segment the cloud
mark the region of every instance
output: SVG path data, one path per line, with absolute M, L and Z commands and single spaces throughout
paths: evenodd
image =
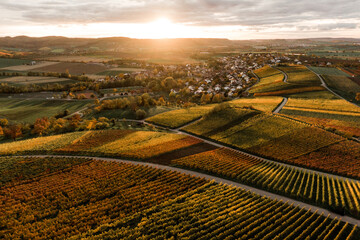
M 141 23 L 153 21 L 160 17 L 169 17 L 173 22 L 196 26 L 239 26 L 246 27 L 251 31 L 262 31 L 266 29 L 288 29 L 293 28 L 299 31 L 326 31 L 344 29 L 356 29 L 360 23 L 360 0 L 303 0 L 299 1 L 279 0 L 179 0 L 100 0 L 43 0 L 23 1 L 1 0 L 0 10 L 6 19 L 2 24 L 16 24 L 20 22 L 26 22 L 30 24 L 44 25 L 105 23 Z

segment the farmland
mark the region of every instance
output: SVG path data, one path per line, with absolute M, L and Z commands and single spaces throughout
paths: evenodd
M 278 82 L 282 82 L 284 78 L 284 75 L 278 70 L 269 66 L 263 66 L 265 67 L 255 70 L 254 73 L 260 78 L 260 82 L 255 85 L 252 89 L 255 89 L 260 86 Z
M 30 71 L 37 68 L 42 67 L 44 67 L 56 64 L 59 62 L 36 62 L 36 64 L 32 65 L 31 64 L 27 65 L 16 65 L 7 67 L 0 69 L 1 70 L 21 71 Z M 23 62 L 26 63 L 30 63 L 30 61 L 28 62 Z
M 356 142 L 348 140 L 349 141 L 344 141 L 328 146 L 298 157 L 293 159 L 288 160 L 288 162 L 308 167 L 319 169 L 325 169 L 326 171 L 333 172 L 344 175 L 360 179 L 360 171 L 359 167 L 360 159 L 360 144 Z
M 243 98 L 230 101 L 229 103 L 231 107 L 238 108 L 251 107 L 257 110 L 267 112 L 271 112 L 282 102 L 283 98 L 279 97 L 259 97 L 257 98 Z
M 318 236 L 324 237 L 357 239 L 358 228 L 339 221 L 329 219 L 325 216 L 279 202 L 266 199 L 242 190 L 227 186 L 212 184 L 208 184 L 196 189 L 193 195 L 185 194 L 180 197 L 134 215 L 123 219 L 115 224 L 104 226 L 75 237 L 75 239 L 105 239 L 109 238 L 126 239 L 138 239 L 146 236 L 150 238 L 157 237 L 164 239 L 183 239 L 197 239 L 202 240 L 215 238 L 220 239 L 273 239 L 277 235 L 281 240 L 297 236 L 298 240 Z M 177 224 L 181 218 L 181 225 Z M 325 224 L 329 228 L 323 228 Z M 170 233 L 167 229 L 172 229 Z
M 120 38 L 92 39 L 9 37 L 0 39 L 2 52 L 14 58 L 22 54 L 23 59 L 0 59 L 0 82 L 2 86 L 0 100 L 0 239 L 217 239 L 360 240 L 360 108 L 351 103 L 360 89 L 353 74 L 359 70 L 360 63 L 356 60 L 317 58 L 305 55 L 308 50 L 331 48 L 332 41 L 338 45 L 347 44 L 346 51 L 356 50 L 359 40 L 340 39 L 282 40 L 233 41 L 225 39 L 186 39 L 148 40 Z
M 290 98 L 288 102 L 280 113 L 291 115 L 296 115 L 308 117 L 328 118 L 330 119 L 350 121 L 356 122 L 359 121 L 360 113 L 360 108 L 353 105 L 344 100 L 340 99 L 298 99 Z
M 128 73 L 144 71 L 144 69 L 138 68 L 127 68 L 123 67 L 125 68 L 117 67 L 119 68 L 114 68 L 101 72 L 97 73 L 97 75 L 104 75 L 113 76 L 123 73 Z
M 326 75 L 322 77 L 326 83 L 328 87 L 337 93 L 341 96 L 350 101 L 355 101 L 356 93 L 360 92 L 360 86 L 349 78 L 345 76 L 330 76 Z
M 339 142 L 343 140 L 343 138 L 331 133 L 325 131 L 318 128 L 310 127 L 306 127 L 294 131 L 290 133 L 271 140 L 262 144 L 253 147 L 248 149 L 251 152 L 255 153 L 259 155 L 281 160 L 285 161 L 292 158 L 308 153 L 329 145 Z
M 53 238 L 62 239 L 94 229 L 101 225 L 113 222 L 141 211 L 150 208 L 168 200 L 192 191 L 205 183 L 203 180 L 168 171 L 134 165 L 80 160 L 75 166 L 73 159 L 56 158 L 45 160 L 38 158 L 31 158 L 32 164 L 36 170 L 23 176 L 33 176 L 30 180 L 21 182 L 17 176 L 6 176 L 6 180 L 13 177 L 13 181 L 9 181 L 1 189 L 0 200 L 0 208 L 2 213 L 0 217 L 2 225 L 0 232 L 0 238 L 13 239 L 22 237 L 29 238 L 46 239 Z M 20 177 L 24 170 L 21 168 L 27 168 L 29 160 L 22 160 L 18 158 L 13 160 L 21 163 L 17 168 Z M 48 173 L 40 171 L 48 169 L 49 160 L 58 162 Z M 65 167 L 65 171 L 55 171 L 58 164 L 58 170 Z
M 264 67 L 253 72 L 260 78 L 260 82 L 251 88 L 249 92 L 254 94 L 254 96 L 281 96 L 298 93 L 316 91 L 324 90 L 324 88 L 320 86 L 320 79 L 313 73 L 303 66 L 297 66 L 279 67 L 279 69 L 285 72 L 288 77 L 287 82 L 282 82 L 285 78 L 284 74 L 276 68 L 272 68 L 268 66 Z
M 70 79 L 54 77 L 35 77 L 23 76 L 19 76 L 17 77 L 2 78 L 0 81 L 0 83 L 4 83 L 16 85 L 24 85 L 35 84 L 39 85 L 48 84 L 62 83 L 66 84 L 78 82 Z
M 8 67 L 21 65 L 26 64 L 27 64 L 31 63 L 31 60 L 14 59 L 0 58 L 0 68 L 4 68 Z
M 24 153 L 35 154 L 39 153 L 62 154 L 69 154 L 95 156 L 106 156 L 127 158 L 134 159 L 145 159 L 190 146 L 200 143 L 201 141 L 194 138 L 181 135 L 162 132 L 146 131 L 118 130 L 105 130 L 99 131 L 76 132 L 58 135 L 43 137 L 15 142 L 0 144 L 0 155 L 4 155 Z
M 275 163 L 270 163 L 223 148 L 190 156 L 175 160 L 172 163 L 179 166 L 203 171 L 220 176 L 232 179 L 239 182 L 284 195 L 325 207 L 337 212 L 344 212 L 358 218 L 360 217 L 360 210 L 359 199 L 360 187 L 359 182 L 350 181 L 308 172 L 308 171 L 297 170 L 291 167 L 281 166 Z
M 311 85 L 320 85 L 321 83 L 320 79 L 318 78 L 316 74 L 315 74 L 309 70 L 304 66 L 291 66 L 287 67 L 279 67 L 279 69 L 285 72 L 288 76 L 288 78 L 287 82 L 294 84 L 298 84 Z
M 322 127 L 328 129 L 335 129 L 341 132 L 345 133 L 349 136 L 360 136 L 360 122 L 346 121 L 337 120 L 326 118 L 319 118 L 311 117 L 297 116 L 293 115 L 292 118 L 297 119 L 299 120 L 313 125 Z
M 55 72 L 64 73 L 68 70 L 70 74 L 74 75 L 91 74 L 95 74 L 104 71 L 108 70 L 107 69 L 103 64 L 89 63 L 77 63 L 65 62 L 61 62 L 56 64 L 40 67 L 32 69 L 32 71 L 37 72 Z
M 341 76 L 350 77 L 350 75 L 344 72 L 343 71 L 336 68 L 324 67 L 316 67 L 310 66 L 309 69 L 320 75 L 324 75 Z
M 200 118 L 213 109 L 214 105 L 206 105 L 204 106 L 199 106 L 182 109 L 175 110 L 159 114 L 149 118 L 145 120 L 148 122 L 153 123 L 164 126 L 172 128 L 175 128 L 180 127 L 190 122 Z
M 280 118 L 269 114 L 253 114 L 241 119 L 240 118 L 237 124 L 230 127 L 221 131 L 215 132 L 215 134 L 208 136 L 215 140 L 228 144 L 229 144 L 242 149 L 246 149 L 268 141 L 274 138 L 279 137 L 297 129 L 305 127 L 304 125 L 284 118 Z M 201 131 L 201 126 L 205 124 L 206 121 L 211 121 L 211 119 L 206 119 L 184 128 L 184 130 L 195 133 Z M 278 129 L 275 132 L 274 129 Z
M 169 238 L 176 236 L 180 238 L 208 239 L 216 236 L 222 239 L 228 237 L 250 237 L 254 236 L 258 239 L 273 239 L 273 236 L 300 235 L 302 239 L 312 236 L 331 236 L 357 240 L 359 230 L 356 226 L 278 201 L 269 199 L 235 187 L 217 184 L 178 173 L 143 166 L 121 163 L 96 161 L 91 159 L 61 158 L 18 158 L 6 159 L 16 166 L 16 172 L 20 175 L 8 176 L 1 175 L 1 181 L 5 184 L 1 189 L 1 201 L 0 208 L 3 213 L 0 218 L 3 224 L 0 233 L 1 238 L 15 239 L 21 236 L 27 238 L 47 239 L 51 238 L 94 239 L 114 238 L 119 239 L 135 239 L 141 236 Z M 5 167 L 1 161 L 1 170 Z
M 44 117 L 50 117 L 62 112 L 67 109 L 71 113 L 79 110 L 84 108 L 92 102 L 84 100 L 80 101 L 54 100 L 27 99 L 8 99 L 0 98 L 0 117 L 4 117 L 12 121 L 18 122 L 29 123 L 33 123 L 37 118 Z

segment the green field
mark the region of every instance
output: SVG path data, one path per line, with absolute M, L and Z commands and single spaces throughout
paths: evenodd
M 0 58 L 0 68 L 4 68 L 7 67 L 20 65 L 27 64 L 31 63 L 31 60 L 14 59 L 2 58 Z
M 320 75 L 329 75 L 344 76 L 351 77 L 348 74 L 336 68 L 326 67 L 317 67 L 309 66 L 308 68 L 316 73 Z
M 92 103 L 92 101 L 78 101 L 56 100 L 49 100 L 31 99 L 33 100 L 25 99 L 8 99 L 0 98 L 0 117 L 6 118 L 11 121 L 27 123 L 33 123 L 37 118 L 44 117 L 50 117 L 62 112 L 67 109 L 71 113 L 79 110 L 83 108 Z
M 55 84 L 70 84 L 78 82 L 75 80 L 70 79 L 66 78 L 50 77 L 46 77 L 38 76 L 34 77 L 30 76 L 17 76 L 13 77 L 1 78 L 0 83 L 6 83 L 10 85 L 20 86 L 34 84 L 38 85 Z
M 324 75 L 326 76 L 322 76 L 324 80 L 328 86 L 330 88 L 338 94 L 348 100 L 353 102 L 355 101 L 356 93 L 360 93 L 360 85 L 359 85 L 347 77 L 345 76 L 333 76 Z

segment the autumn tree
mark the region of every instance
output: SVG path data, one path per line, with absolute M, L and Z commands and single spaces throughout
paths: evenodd
M 18 125 L 11 125 L 3 129 L 3 130 L 5 137 L 11 139 L 16 140 L 17 138 L 22 136 L 22 129 L 20 124 L 16 124 Z
M 46 117 L 42 118 L 40 118 L 36 119 L 33 130 L 32 131 L 33 134 L 42 135 L 47 131 L 50 126 L 50 122 L 48 118 Z
M 360 101 L 360 92 L 356 93 L 356 99 L 355 97 L 356 101 Z
M 140 119 L 144 119 L 146 116 L 146 112 L 144 110 L 140 109 L 139 108 L 136 112 L 136 118 L 140 120 Z
M 1 120 L 0 118 L 0 126 L 2 127 L 6 127 L 8 124 L 8 120 L 6 118 L 2 118 Z

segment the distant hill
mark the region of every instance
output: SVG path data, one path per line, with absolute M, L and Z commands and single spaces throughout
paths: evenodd
M 16 37 L 4 37 L 0 38 L 0 48 L 13 48 L 27 50 L 37 50 L 45 47 L 54 48 L 59 48 L 72 49 L 70 48 L 84 49 L 92 47 L 96 47 L 102 50 L 112 50 L 118 48 L 161 48 L 166 49 L 174 47 L 187 48 L 198 48 L 211 46 L 226 47 L 237 45 L 237 42 L 226 39 L 149 39 L 134 39 L 122 37 L 100 38 L 70 38 L 53 36 L 36 38 L 24 36 L 18 36 Z

